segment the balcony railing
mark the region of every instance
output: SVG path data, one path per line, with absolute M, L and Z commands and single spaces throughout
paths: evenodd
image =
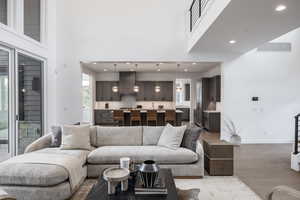
M 205 9 L 207 5 L 210 0 L 193 0 L 192 4 L 191 5 L 189 10 L 190 18 L 190 32 L 192 32 L 194 27 L 197 22 L 201 17 L 203 12 Z

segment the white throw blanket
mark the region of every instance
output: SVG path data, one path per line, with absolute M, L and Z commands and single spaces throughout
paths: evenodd
M 80 160 L 76 156 L 63 154 L 51 154 L 47 153 L 31 152 L 33 153 L 29 153 L 17 156 L 5 161 L 5 163 L 25 163 L 38 164 L 42 164 L 55 165 L 63 167 L 68 172 L 71 189 L 73 192 L 80 183 L 82 178 L 82 174 L 85 174 L 84 169 Z

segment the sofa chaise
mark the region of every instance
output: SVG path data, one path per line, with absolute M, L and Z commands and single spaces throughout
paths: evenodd
M 198 140 L 196 150 L 187 149 L 182 147 L 178 149 L 174 150 L 165 147 L 157 146 L 158 141 L 164 127 L 109 127 L 91 126 L 90 131 L 90 140 L 93 147 L 92 151 L 82 150 L 62 150 L 59 148 L 51 148 L 51 141 L 52 135 L 51 133 L 40 138 L 27 147 L 26 152 L 27 159 L 32 157 L 32 161 L 13 163 L 15 162 L 6 162 L 0 163 L 0 188 L 5 190 L 9 194 L 14 196 L 19 200 L 51 200 L 68 199 L 80 186 L 86 178 L 97 178 L 102 174 L 103 170 L 109 167 L 118 166 L 121 157 L 129 157 L 136 163 L 140 163 L 147 159 L 155 160 L 161 168 L 170 168 L 174 176 L 183 176 L 204 177 L 204 155 L 202 146 Z M 42 163 L 35 159 L 34 155 L 38 153 L 45 155 L 61 157 L 66 156 L 69 160 L 69 164 L 74 161 L 80 170 L 77 174 L 81 180 L 73 187 L 70 184 L 70 173 L 64 166 Z

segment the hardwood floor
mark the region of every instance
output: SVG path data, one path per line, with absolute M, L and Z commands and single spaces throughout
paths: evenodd
M 262 198 L 265 198 L 266 194 L 270 192 L 273 187 L 280 185 L 286 185 L 300 191 L 300 173 L 294 171 L 290 169 L 290 153 L 291 155 L 293 144 L 244 144 L 238 147 L 234 147 L 234 175 L 238 177 L 245 183 Z M 219 140 L 219 133 L 210 134 L 212 133 L 204 133 L 201 137 L 215 140 Z
M 235 175 L 237 176 L 253 190 L 259 195 L 264 198 L 267 193 L 274 187 L 280 185 L 286 185 L 296 189 L 300 191 L 300 173 L 294 171 L 290 169 L 290 154 L 292 150 L 292 144 L 252 144 L 250 145 L 242 145 L 239 147 L 235 147 Z

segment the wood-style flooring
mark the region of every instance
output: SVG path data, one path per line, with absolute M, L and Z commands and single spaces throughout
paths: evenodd
M 290 155 L 292 151 L 292 144 L 246 144 L 239 147 L 235 147 L 235 175 L 237 176 L 262 198 L 274 187 L 280 185 L 286 185 L 291 187 L 300 191 L 300 173 L 291 170 L 290 165 Z

